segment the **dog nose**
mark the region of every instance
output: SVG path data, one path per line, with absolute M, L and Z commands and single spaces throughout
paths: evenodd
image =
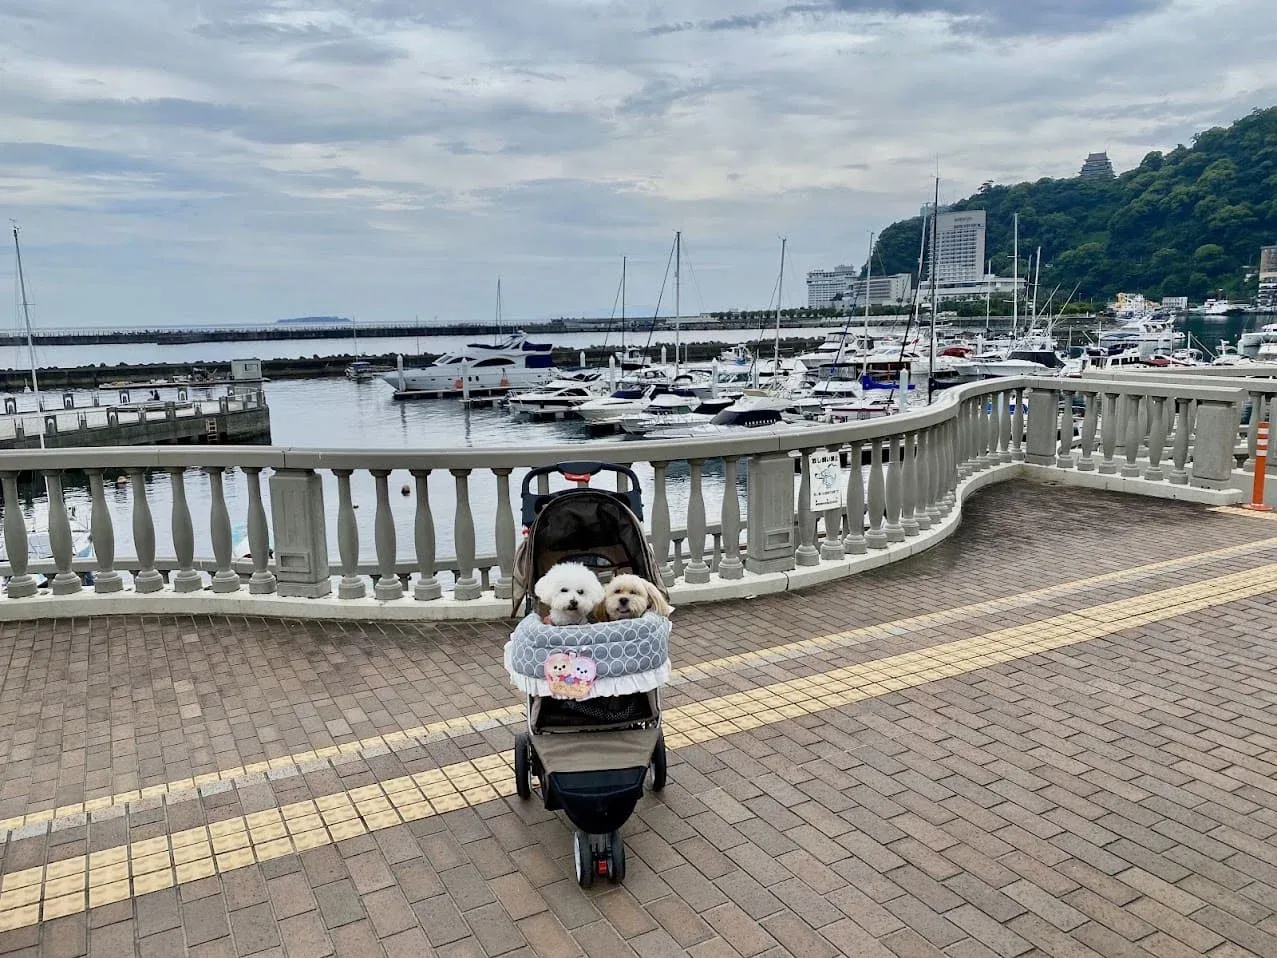
M 627 606 L 629 603 L 629 598 L 624 596 L 623 596 L 618 599 L 618 604 L 622 606 Z
M 576 599 L 572 599 L 569 603 L 569 609 L 575 611 L 578 607 L 578 603 Z

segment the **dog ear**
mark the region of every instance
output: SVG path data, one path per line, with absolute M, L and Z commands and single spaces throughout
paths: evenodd
M 644 584 L 646 591 L 650 609 L 663 616 L 668 616 L 673 612 L 673 608 L 658 587 L 649 581 L 644 580 Z

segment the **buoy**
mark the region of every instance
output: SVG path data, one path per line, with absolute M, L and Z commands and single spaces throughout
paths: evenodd
M 408 484 L 404 484 L 401 488 L 401 495 L 405 497 L 410 496 L 411 492 L 410 486 Z

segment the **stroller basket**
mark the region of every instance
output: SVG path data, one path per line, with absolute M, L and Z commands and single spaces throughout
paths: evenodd
M 633 726 L 655 721 L 658 715 L 650 693 L 633 693 L 626 695 L 601 697 L 579 701 L 557 699 L 546 697 L 538 698 L 533 709 L 532 724 L 535 731 L 558 729 L 578 730 Z

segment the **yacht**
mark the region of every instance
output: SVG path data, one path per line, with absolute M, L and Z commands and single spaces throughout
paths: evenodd
M 861 332 L 854 332 L 850 330 L 838 330 L 827 334 L 824 341 L 813 351 L 799 355 L 796 359 L 810 370 L 817 370 L 823 367 L 848 365 L 873 349 L 873 342 Z
M 647 434 L 646 439 L 653 440 L 696 438 L 710 438 L 746 432 L 753 429 L 790 425 L 783 414 L 789 403 L 787 399 L 779 399 L 763 395 L 744 397 L 717 414 L 707 423 L 659 428 Z
M 1244 332 L 1240 335 L 1237 346 L 1237 350 L 1243 357 L 1255 358 L 1261 346 L 1268 343 L 1277 342 L 1277 324 L 1264 324 L 1259 331 Z
M 574 410 L 584 403 L 599 396 L 598 384 L 602 374 L 594 373 L 590 379 L 574 378 L 553 380 L 542 387 L 513 394 L 505 402 L 511 412 L 533 416 L 544 415 L 561 415 Z
M 1176 333 L 1170 321 L 1149 316 L 1125 323 L 1121 326 L 1101 333 L 1098 342 L 1100 347 L 1110 351 L 1136 348 L 1146 359 L 1158 353 L 1170 354 L 1178 343 L 1183 341 L 1183 333 Z
M 380 375 L 391 371 L 392 367 L 375 364 L 367 361 L 359 360 L 351 363 L 344 372 L 345 377 L 350 381 L 359 383 L 370 382 L 374 380 Z
M 1246 311 L 1246 307 L 1240 303 L 1231 303 L 1226 299 L 1207 299 L 1198 311 L 1203 317 L 1223 317 L 1242 313 Z
M 1211 362 L 1212 366 L 1231 366 L 1252 364 L 1255 360 L 1239 353 L 1237 347 L 1221 341 L 1219 351 Z
M 697 425 L 711 421 L 715 415 L 732 405 L 735 400 L 731 398 L 709 399 L 700 399 L 672 393 L 655 396 L 640 414 L 624 416 L 620 421 L 620 427 L 627 435 L 645 436 L 655 430 L 669 427 Z
M 397 393 L 420 392 L 444 395 L 460 395 L 464 389 L 489 392 L 541 385 L 549 381 L 554 375 L 551 345 L 531 343 L 524 332 L 520 331 L 495 344 L 474 344 L 444 354 L 427 366 L 388 372 L 380 377 L 382 381 L 394 387 Z

